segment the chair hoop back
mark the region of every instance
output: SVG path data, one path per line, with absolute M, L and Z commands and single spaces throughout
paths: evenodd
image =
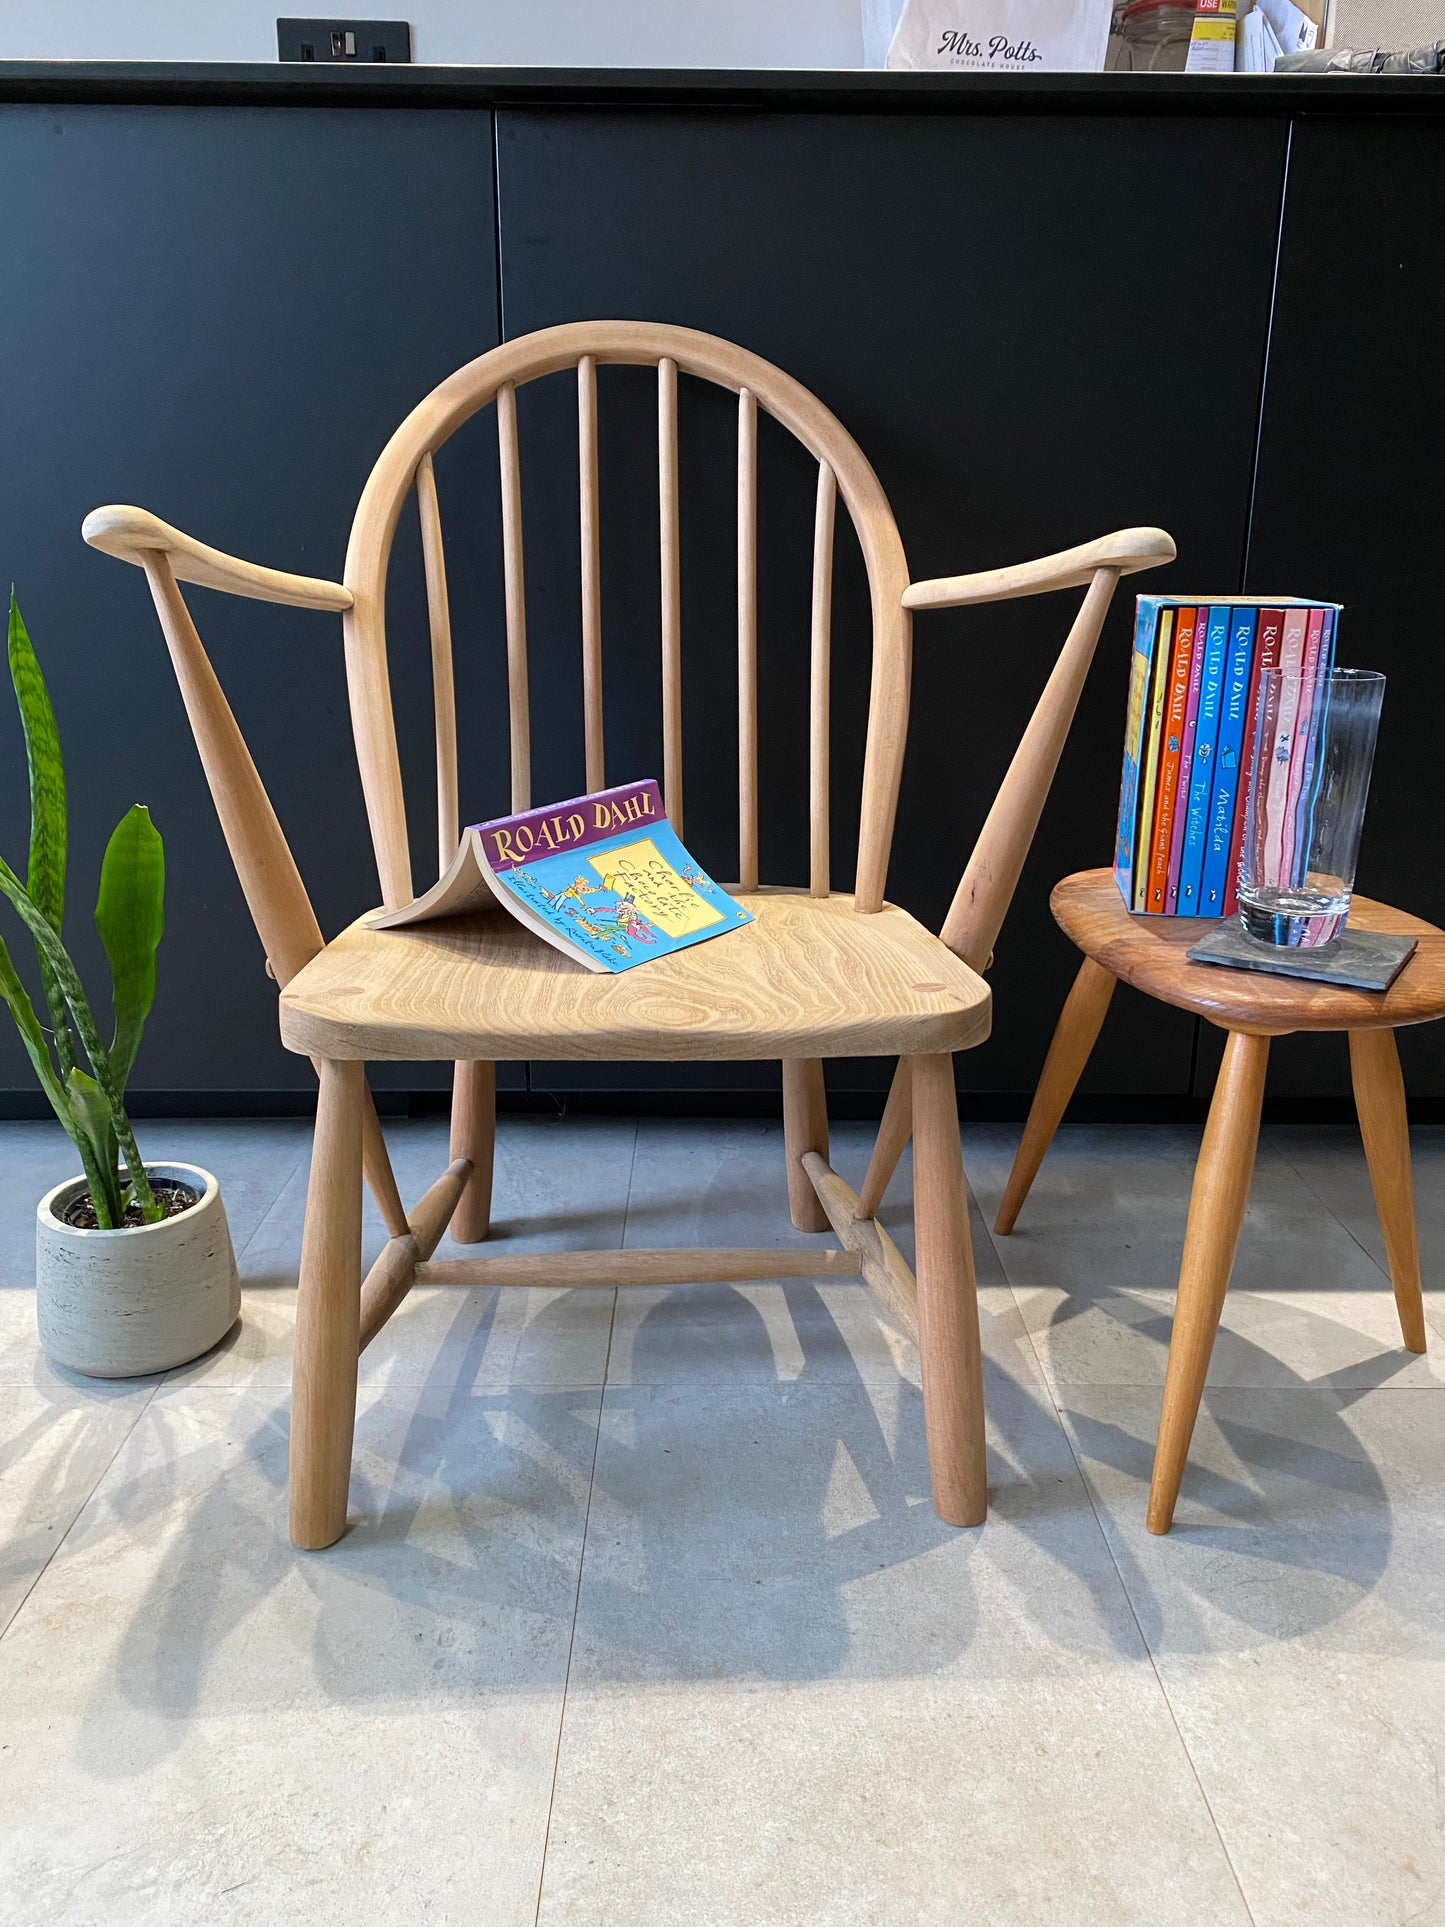
M 760 408 L 787 428 L 820 464 L 814 548 L 810 738 L 811 890 L 828 894 L 828 684 L 834 496 L 840 494 L 857 533 L 869 581 L 873 651 L 855 892 L 858 910 L 881 909 L 901 773 L 910 680 L 911 618 L 901 603 L 909 575 L 896 523 L 876 475 L 841 423 L 805 387 L 760 357 L 717 337 L 679 326 L 600 320 L 551 327 L 502 345 L 457 370 L 419 403 L 395 431 L 369 476 L 353 522 L 343 579 L 353 601 L 344 615 L 347 674 L 356 749 L 383 895 L 388 906 L 403 905 L 414 893 L 386 652 L 385 590 L 393 537 L 408 492 L 418 493 L 427 584 L 437 718 L 438 864 L 449 863 L 457 837 L 456 728 L 445 573 L 432 455 L 459 427 L 490 403 L 496 403 L 500 452 L 513 809 L 531 806 L 525 600 L 515 388 L 543 376 L 575 368 L 578 388 L 583 694 L 588 788 L 603 786 L 595 367 L 605 364 L 652 365 L 658 368 L 658 408 L 664 788 L 669 817 L 682 832 L 682 777 L 676 383 L 680 371 L 738 394 L 738 669 L 740 883 L 757 884 L 756 539 L 756 411 Z

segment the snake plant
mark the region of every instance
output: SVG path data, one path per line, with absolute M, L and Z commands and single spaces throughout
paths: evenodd
M 49 694 L 12 590 L 8 618 L 8 662 L 24 737 L 29 778 L 31 825 L 26 881 L 0 858 L 0 892 L 18 914 L 34 944 L 49 1026 L 41 1023 L 4 943 L 0 938 L 0 995 L 10 1010 L 45 1094 L 80 1156 L 100 1229 L 119 1228 L 132 1201 L 146 1223 L 165 1215 L 153 1194 L 124 1105 L 124 1092 L 155 991 L 155 955 L 163 930 L 164 857 L 162 839 L 141 804 L 128 809 L 109 840 L 103 860 L 95 918 L 112 976 L 114 1027 L 109 1046 L 103 1042 L 89 1001 L 62 939 L 67 843 L 66 787 L 59 738 Z

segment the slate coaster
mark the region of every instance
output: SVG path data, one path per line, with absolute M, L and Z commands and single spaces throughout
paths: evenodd
M 1419 941 L 1413 937 L 1347 928 L 1332 948 L 1315 950 L 1272 945 L 1250 937 L 1234 920 L 1220 924 L 1186 952 L 1188 960 L 1374 991 L 1387 990 L 1415 950 Z

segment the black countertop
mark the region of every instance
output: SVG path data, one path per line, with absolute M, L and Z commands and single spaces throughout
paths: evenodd
M 1428 113 L 1445 111 L 1445 79 L 1341 75 L 952 74 L 863 71 L 543 68 L 305 63 L 214 63 L 0 61 L 0 103 L 68 103 L 425 106 L 669 107 L 869 112 L 1230 113 L 1292 114 Z

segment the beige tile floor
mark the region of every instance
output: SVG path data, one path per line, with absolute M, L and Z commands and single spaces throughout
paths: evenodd
M 1194 1141 L 1183 1131 L 1075 1128 L 1062 1134 L 1013 1238 L 994 1240 L 974 1213 L 990 1414 L 991 1515 L 984 1531 L 950 1532 L 929 1508 L 915 1357 L 844 1283 L 597 1294 L 417 1294 L 366 1356 L 349 1535 L 327 1554 L 295 1554 L 284 1537 L 287 1378 L 308 1138 L 294 1123 L 149 1125 L 151 1151 L 194 1158 L 222 1175 L 246 1286 L 243 1324 L 213 1356 L 161 1380 L 106 1387 L 50 1370 L 36 1353 L 28 1241 L 34 1198 L 69 1167 L 56 1131 L 0 1125 L 0 1919 L 8 1927 L 310 1922 L 482 1927 L 1035 1927 L 1445 1924 L 1445 1297 L 1431 1293 L 1432 1357 L 1402 1352 L 1358 1146 L 1347 1131 L 1268 1132 L 1175 1534 L 1151 1539 L 1142 1515 Z M 727 1241 L 791 1244 L 775 1125 L 504 1120 L 497 1229 L 517 1249 Z M 1445 1283 L 1445 1133 L 1418 1133 L 1416 1166 L 1428 1284 Z M 1015 1133 L 966 1129 L 964 1153 L 983 1215 L 998 1198 Z M 402 1188 L 413 1195 L 443 1161 L 440 1125 L 392 1128 Z M 869 1132 L 841 1127 L 837 1162 L 859 1174 Z M 906 1246 L 905 1181 L 886 1210 Z

